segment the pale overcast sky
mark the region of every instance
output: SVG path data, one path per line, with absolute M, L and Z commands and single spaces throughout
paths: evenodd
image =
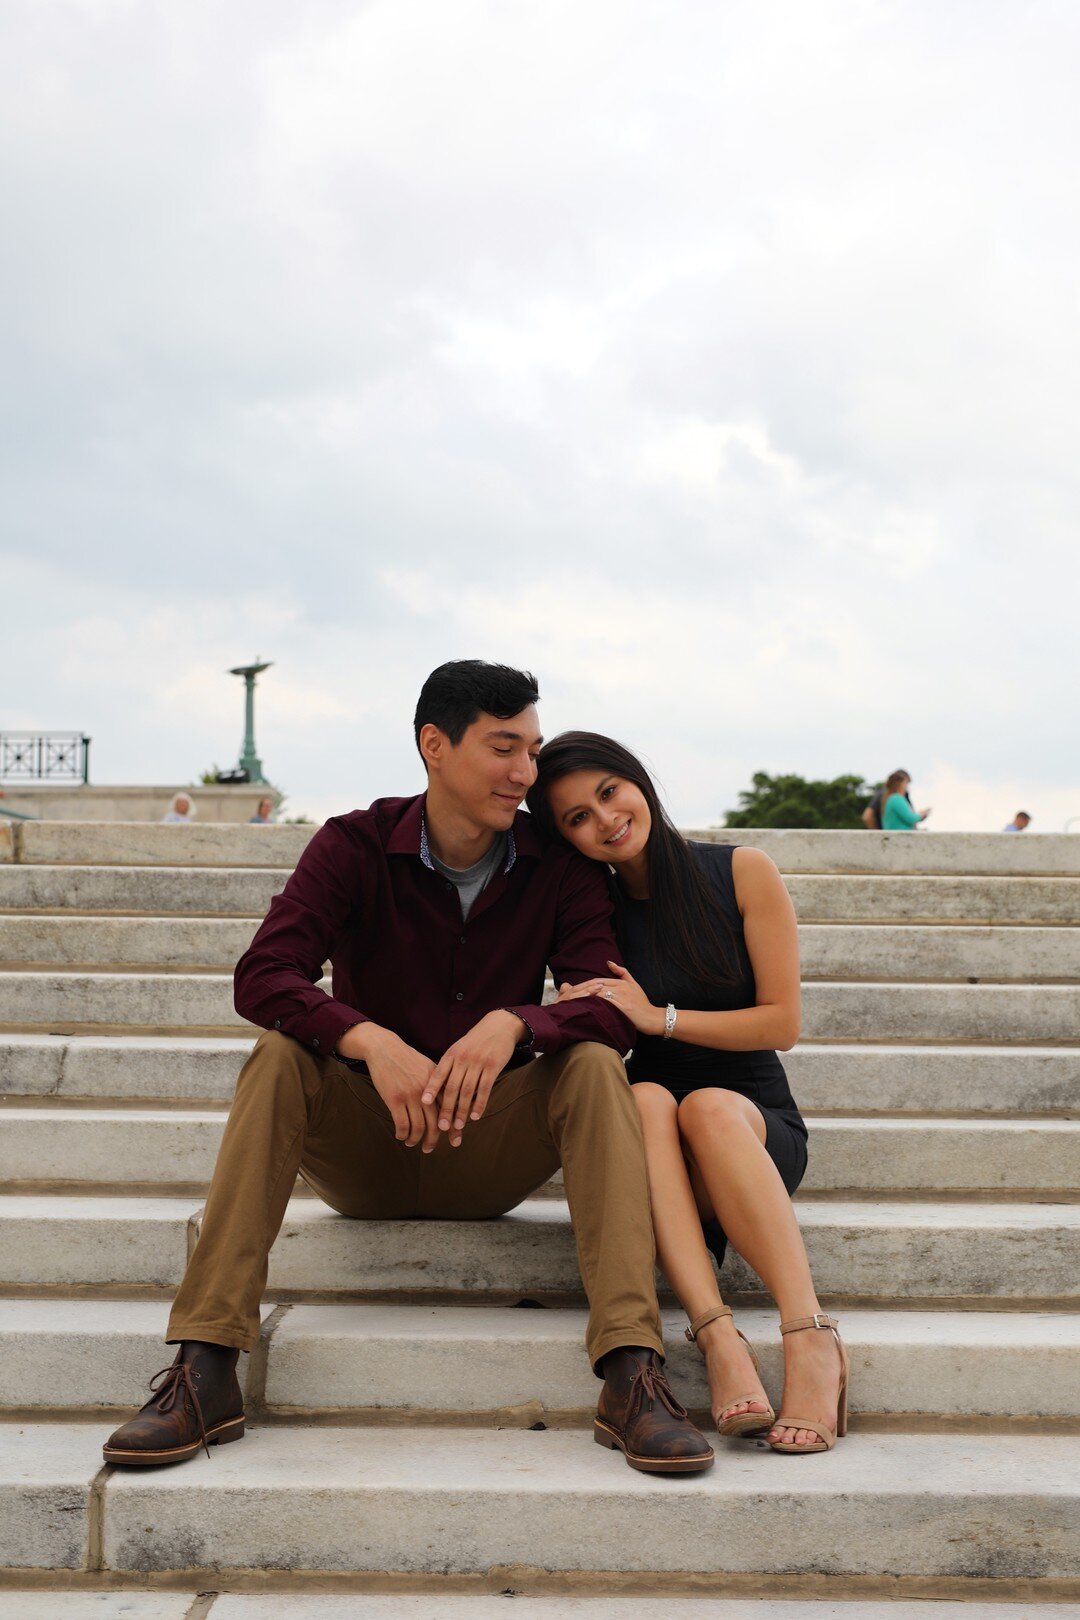
M 0 12 L 0 361 L 3 379 L 0 727 L 85 728 L 97 781 L 181 783 L 237 758 L 243 691 L 223 670 L 258 656 L 275 662 L 259 686 L 259 750 L 294 811 L 321 816 L 422 785 L 409 727 L 417 687 L 434 664 L 459 655 L 507 660 L 537 672 L 547 734 L 572 725 L 610 731 L 648 756 L 682 825 L 718 820 L 756 769 L 821 776 L 907 767 L 936 827 L 998 828 L 1023 804 L 1049 832 L 1080 811 L 1076 732 L 1080 456 L 1077 451 L 1079 14 L 1070 0 L 307 0 L 8 0 Z

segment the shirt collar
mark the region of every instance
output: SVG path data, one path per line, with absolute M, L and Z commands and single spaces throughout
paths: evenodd
M 422 862 L 429 870 L 435 871 L 434 863 L 431 857 L 426 824 L 426 815 L 421 814 L 419 855 Z M 517 859 L 517 848 L 513 827 L 507 832 L 507 857 L 501 871 L 504 875 L 510 872 Z

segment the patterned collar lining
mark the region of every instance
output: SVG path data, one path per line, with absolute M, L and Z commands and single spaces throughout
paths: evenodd
M 420 834 L 420 857 L 423 864 L 430 870 L 435 871 L 434 863 L 431 857 L 426 825 L 426 816 L 422 815 Z M 510 872 L 516 861 L 517 855 L 516 842 L 512 827 L 507 834 L 507 858 L 501 872 L 505 875 Z

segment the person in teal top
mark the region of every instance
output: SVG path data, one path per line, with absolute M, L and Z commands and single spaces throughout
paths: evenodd
M 904 772 L 893 772 L 885 783 L 882 822 L 882 830 L 913 830 L 928 817 L 930 810 L 915 811 L 906 792 L 909 779 Z

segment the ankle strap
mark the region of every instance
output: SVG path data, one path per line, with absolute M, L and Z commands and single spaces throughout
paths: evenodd
M 837 1320 L 826 1314 L 818 1312 L 812 1316 L 780 1323 L 780 1334 L 785 1335 L 790 1333 L 812 1328 L 836 1331 L 839 1325 Z
M 706 1326 L 716 1320 L 732 1317 L 733 1313 L 730 1307 L 721 1305 L 702 1314 L 690 1323 L 684 1331 L 686 1339 L 692 1343 L 696 1342 L 697 1334 Z

